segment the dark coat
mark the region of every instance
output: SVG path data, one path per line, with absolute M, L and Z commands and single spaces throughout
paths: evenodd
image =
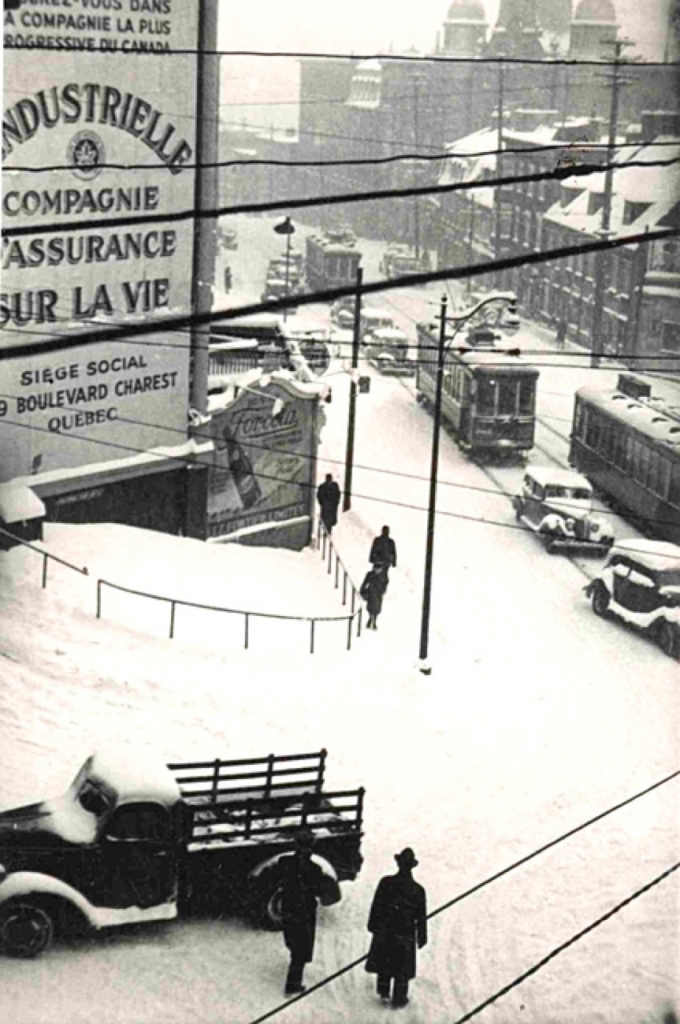
M 283 931 L 285 943 L 290 952 L 306 962 L 311 962 L 313 957 L 316 927 L 316 916 L 318 901 L 323 889 L 324 881 L 323 870 L 304 852 L 296 852 L 291 855 L 282 858 L 280 864 L 282 871 L 282 891 L 281 904 Z
M 317 499 L 320 506 L 322 519 L 327 528 L 336 525 L 337 521 L 337 511 L 340 500 L 340 488 L 336 481 L 325 481 L 317 488 Z
M 408 981 L 416 976 L 416 948 L 421 948 L 427 943 L 426 894 L 424 888 L 408 874 L 397 874 L 383 877 L 379 883 L 373 901 L 367 926 L 373 937 L 365 967 L 368 972 Z
M 380 535 L 373 540 L 368 561 L 373 564 L 380 563 L 388 566 L 392 566 L 396 567 L 397 563 L 396 545 L 393 539 L 388 536 Z
M 381 611 L 383 598 L 387 584 L 386 574 L 377 572 L 375 569 L 371 569 L 366 575 L 360 589 L 360 594 L 366 604 L 370 616 L 377 616 Z

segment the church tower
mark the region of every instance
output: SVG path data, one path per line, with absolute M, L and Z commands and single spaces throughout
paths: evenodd
M 540 39 L 541 31 L 538 24 L 536 10 L 536 0 L 501 0 L 497 22 L 490 38 L 487 50 L 488 56 L 504 56 L 534 58 L 540 59 L 544 54 Z

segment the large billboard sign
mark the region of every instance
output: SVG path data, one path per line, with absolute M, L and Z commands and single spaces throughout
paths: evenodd
M 194 169 L 196 142 L 196 75 L 200 0 L 82 0 L 77 4 L 23 2 L 16 10 L 4 10 L 3 215 L 2 281 L 0 294 L 0 482 L 26 474 L 119 459 L 150 448 L 177 446 L 187 437 L 189 334 L 184 330 L 100 343 L 72 344 L 88 330 L 116 327 L 191 310 L 193 220 L 162 220 L 165 214 L 189 212 L 194 208 Z M 117 218 L 156 217 L 149 223 L 115 225 Z M 12 228 L 29 228 L 29 234 L 7 236 Z M 113 226 L 88 226 L 103 219 Z
M 208 503 L 208 537 L 215 537 L 256 529 L 309 515 L 313 503 L 314 461 L 317 439 L 317 395 L 297 395 L 293 389 L 273 384 L 259 393 L 244 390 L 235 402 L 219 413 L 213 414 L 212 431 L 215 448 L 210 475 Z M 281 402 L 281 411 L 273 404 Z

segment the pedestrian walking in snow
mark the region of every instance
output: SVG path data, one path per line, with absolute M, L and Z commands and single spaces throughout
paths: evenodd
M 324 482 L 317 488 L 317 498 L 320 508 L 320 513 L 321 519 L 328 533 L 332 533 L 332 529 L 337 523 L 337 513 L 340 500 L 340 489 L 338 484 L 333 479 L 332 475 L 327 473 Z
M 424 947 L 427 942 L 426 890 L 412 878 L 412 869 L 419 864 L 411 848 L 406 848 L 394 857 L 399 869 L 396 874 L 383 877 L 378 884 L 369 915 L 368 928 L 373 937 L 365 967 L 368 972 L 377 974 L 377 993 L 381 999 L 391 1001 L 394 1008 L 407 1006 L 409 983 L 416 975 L 416 949 Z
M 381 611 L 384 594 L 387 587 L 387 567 L 377 563 L 366 575 L 360 589 L 360 594 L 366 604 L 368 615 L 367 628 L 377 629 L 377 618 Z
M 390 536 L 390 530 L 388 526 L 383 526 L 380 535 L 373 540 L 370 551 L 369 557 L 369 561 L 374 567 L 385 566 L 385 591 L 389 581 L 389 568 L 397 566 L 397 558 L 396 545 L 394 541 Z
M 324 881 L 323 870 L 312 859 L 314 838 L 311 832 L 303 829 L 296 838 L 296 849 L 292 854 L 282 858 L 280 864 L 282 871 L 281 910 L 284 940 L 290 954 L 290 962 L 285 987 L 285 994 L 290 995 L 304 991 L 303 977 L 305 965 L 313 960 L 318 902 L 321 895 Z

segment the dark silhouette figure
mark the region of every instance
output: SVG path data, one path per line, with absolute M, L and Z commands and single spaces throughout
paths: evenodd
M 340 500 L 340 489 L 337 483 L 333 479 L 332 474 L 326 474 L 325 481 L 317 488 L 317 498 L 320 508 L 320 515 L 325 527 L 329 534 L 332 532 L 332 528 L 337 524 L 337 512 Z
M 377 618 L 381 611 L 384 594 L 387 587 L 387 569 L 385 565 L 376 564 L 366 575 L 360 589 L 360 594 L 366 604 L 368 615 L 367 628 L 377 629 Z
M 313 960 L 318 902 L 323 889 L 324 878 L 322 869 L 312 859 L 313 835 L 304 829 L 296 839 L 296 849 L 292 854 L 281 859 L 282 882 L 281 906 L 284 940 L 290 954 L 290 963 L 285 986 L 285 994 L 290 995 L 304 991 L 303 977 L 305 965 Z
M 380 535 L 373 540 L 370 551 L 369 557 L 369 561 L 376 569 L 382 566 L 385 568 L 385 581 L 384 590 L 386 591 L 389 581 L 389 568 L 397 566 L 397 558 L 396 545 L 394 541 L 390 536 L 390 531 L 388 526 L 383 526 Z
M 377 974 L 377 992 L 381 999 L 387 1000 L 391 996 L 393 1008 L 402 1007 L 407 1004 L 409 983 L 416 975 L 416 948 L 422 948 L 427 944 L 426 894 L 424 888 L 412 878 L 412 870 L 418 863 L 411 848 L 406 848 L 395 856 L 399 871 L 395 874 L 383 877 L 379 882 L 373 901 L 367 926 L 373 936 L 366 964 L 366 971 Z

